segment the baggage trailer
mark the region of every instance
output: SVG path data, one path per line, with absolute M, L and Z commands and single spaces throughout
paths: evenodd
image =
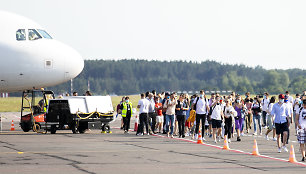
M 46 115 L 45 119 L 46 125 L 46 131 L 50 131 L 52 135 L 55 134 L 57 130 L 72 130 L 73 133 L 84 133 L 88 129 L 101 129 L 103 133 L 111 133 L 110 129 L 109 124 L 114 118 L 114 112 L 110 96 L 73 96 L 69 97 L 65 97 L 64 99 L 54 99 L 49 101 L 48 109 Z

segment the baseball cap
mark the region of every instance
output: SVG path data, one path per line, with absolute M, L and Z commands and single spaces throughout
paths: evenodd
M 279 99 L 285 99 L 285 95 L 284 94 L 280 94 L 279 97 Z

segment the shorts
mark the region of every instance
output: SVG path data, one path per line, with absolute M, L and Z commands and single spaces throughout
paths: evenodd
M 306 142 L 306 128 L 303 129 L 298 131 L 297 138 L 298 142 L 301 144 L 305 144 Z
M 286 131 L 289 132 L 288 128 L 288 124 L 286 121 L 285 123 L 279 124 L 280 123 L 275 123 L 276 130 L 276 134 L 279 135 Z
M 162 123 L 163 121 L 163 116 L 156 116 L 156 122 L 158 123 Z
M 212 128 L 221 128 L 221 125 L 222 121 L 220 120 L 218 120 L 212 119 Z
M 185 126 L 189 128 L 191 127 L 191 122 L 189 121 L 185 121 Z

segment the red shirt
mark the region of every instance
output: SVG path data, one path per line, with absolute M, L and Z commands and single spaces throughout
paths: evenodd
M 158 116 L 162 116 L 162 103 L 156 103 L 155 106 L 157 113 Z

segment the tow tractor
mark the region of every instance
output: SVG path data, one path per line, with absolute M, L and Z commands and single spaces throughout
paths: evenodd
M 45 119 L 46 125 L 46 130 L 51 132 L 51 134 L 55 134 L 57 130 L 72 130 L 73 133 L 85 133 L 86 130 L 91 129 L 101 129 L 103 133 L 111 133 L 110 129 L 109 124 L 114 118 L 113 114 L 114 112 L 110 96 L 72 96 L 70 97 L 66 97 L 62 99 L 53 99 L 49 100 L 48 108 Z
M 31 130 L 38 132 L 40 129 L 45 128 L 45 120 L 44 120 L 47 107 L 48 107 L 48 98 L 54 98 L 54 94 L 53 91 L 45 90 L 25 90 L 27 91 L 23 91 L 22 98 L 21 116 L 20 125 L 23 131 L 27 132 Z M 36 99 L 39 98 L 39 100 Z

